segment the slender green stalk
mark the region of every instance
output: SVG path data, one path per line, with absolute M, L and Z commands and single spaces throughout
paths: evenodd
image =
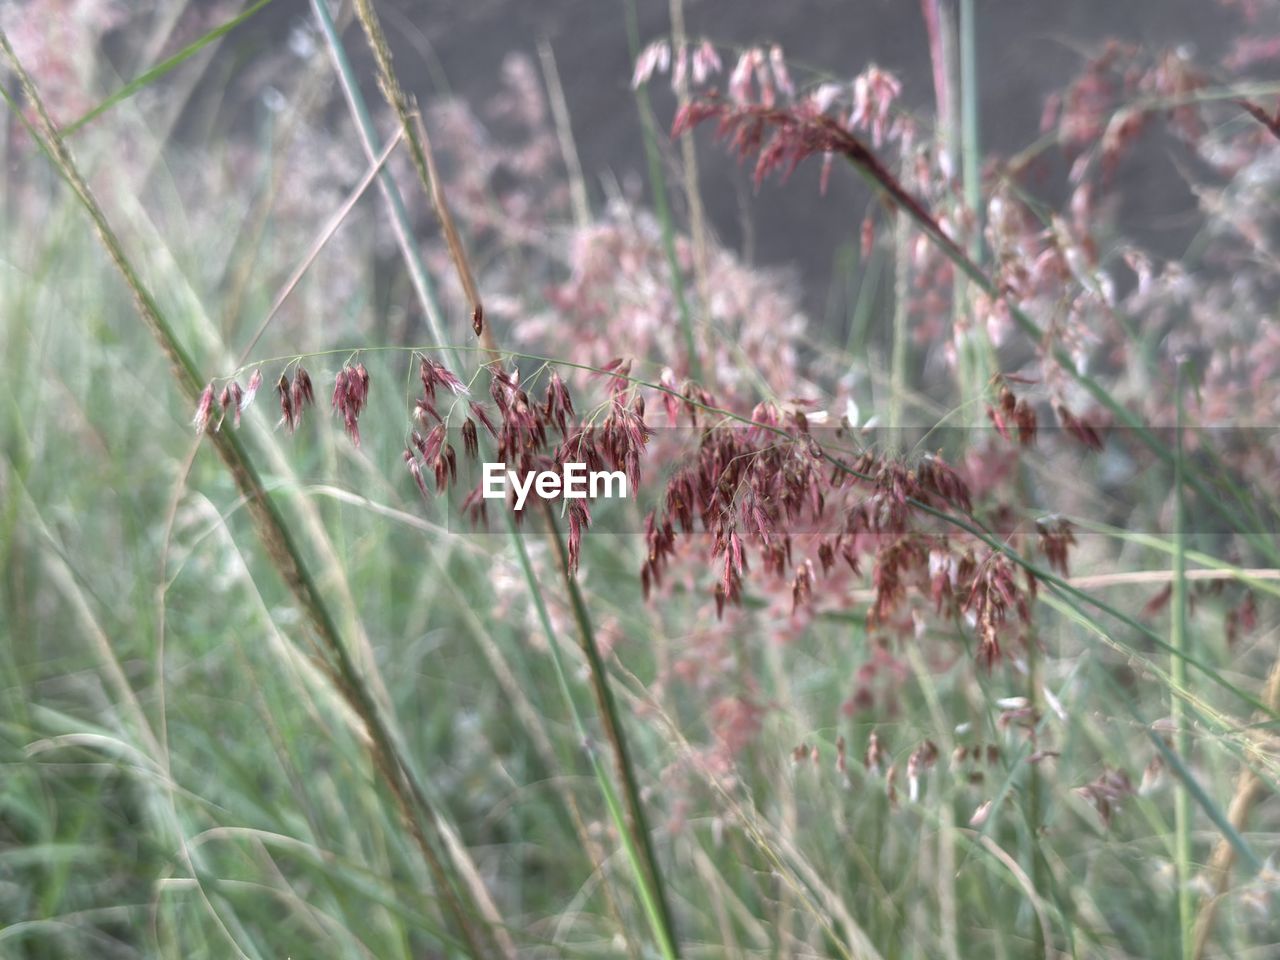
M 1173 574 L 1171 600 L 1172 619 L 1170 644 L 1173 649 L 1170 666 L 1172 687 L 1170 704 L 1175 751 L 1185 761 L 1189 761 L 1191 744 L 1184 707 L 1189 690 L 1185 655 L 1188 647 L 1187 619 L 1188 615 L 1186 565 L 1185 505 L 1183 491 L 1184 462 L 1182 441 L 1184 364 L 1179 363 L 1176 387 L 1176 424 L 1174 452 L 1174 487 Z M 1191 814 L 1187 789 L 1179 782 L 1174 791 L 1174 857 L 1181 957 L 1191 960 L 1194 950 L 1195 907 L 1192 888 L 1192 861 Z
M 888 427 L 889 426 L 888 448 L 896 454 L 902 451 L 904 395 L 908 387 L 908 362 L 910 350 L 909 303 L 911 276 L 911 229 L 909 220 L 899 212 L 894 221 L 894 297 L 890 369 Z
M 546 516 L 578 624 L 594 692 L 607 739 L 613 750 L 630 827 L 622 820 L 618 820 L 620 833 L 630 845 L 629 855 L 636 866 L 638 886 L 663 956 L 672 960 L 680 955 L 660 870 L 653 851 L 633 767 L 610 686 L 581 594 L 569 570 L 565 546 L 554 526 L 554 516 L 548 508 Z M 382 92 L 401 120 L 423 188 L 430 195 L 443 222 L 449 218 L 435 178 L 432 160 L 420 125 L 415 125 L 391 64 L 391 55 L 371 0 L 356 0 L 356 12 L 379 66 L 379 79 Z M 461 244 L 449 243 L 462 286 L 470 293 L 478 311 L 479 300 Z M 480 334 L 482 347 L 492 362 L 498 359 L 496 339 L 487 325 Z M 612 816 L 617 811 L 616 796 L 611 804 L 612 785 L 598 777 Z M 532 576 L 528 581 L 537 606 L 542 607 L 540 588 Z M 512 528 L 511 534 L 519 554 L 527 559 L 519 533 Z M 404 252 L 408 259 L 418 259 L 416 251 L 406 244 Z M 393 217 L 400 217 L 404 212 L 393 207 Z M 324 0 L 312 0 L 319 10 Z M 329 42 L 341 46 L 335 34 Z
M 684 337 L 689 373 L 695 380 L 703 377 L 696 341 L 693 318 L 686 294 L 684 281 L 676 251 L 674 222 L 671 211 L 658 141 L 657 129 L 646 88 L 642 84 L 634 92 L 641 121 L 648 174 L 655 212 L 661 229 L 662 244 L 670 273 L 673 291 Z M 633 62 L 640 52 L 638 25 L 634 0 L 626 0 L 626 24 L 629 50 Z M 690 185 L 692 191 L 697 185 Z
M 420 116 L 412 109 L 393 69 L 391 52 L 371 0 L 355 0 L 356 15 L 364 31 L 378 66 L 378 80 L 385 99 L 397 116 L 417 174 L 438 217 L 462 289 L 472 308 L 472 326 L 482 345 L 491 350 L 495 347 L 491 331 L 483 322 L 483 309 L 474 278 L 451 216 L 439 190 L 430 148 Z M 343 73 L 344 83 L 349 86 L 348 95 L 358 88 L 352 80 L 349 65 Z M 325 0 L 312 0 L 318 11 L 323 8 Z M 331 42 L 331 47 L 341 50 L 341 45 Z
M 267 553 L 314 630 L 327 674 L 363 722 L 370 737 L 372 760 L 391 791 L 457 929 L 470 948 L 477 948 L 467 911 L 443 867 L 438 847 L 436 815 L 415 782 L 353 661 L 333 615 L 280 508 L 269 495 L 238 434 L 229 430 L 210 434 L 212 443 L 240 490 Z M 168 360 L 180 393 L 193 408 L 203 388 L 197 367 L 139 275 L 78 168 L 67 145 L 53 123 L 38 92 L 4 32 L 0 30 L 0 53 L 18 78 L 24 94 L 37 114 L 34 126 L 27 125 L 33 137 L 71 189 L 92 221 L 101 243 L 134 296 L 137 312 Z M 15 115 L 28 122 L 6 91 L 4 95 Z
M 699 185 L 699 170 L 696 147 L 692 132 L 687 132 L 679 138 L 683 172 L 684 195 L 688 206 L 688 228 L 692 246 L 693 264 L 696 281 L 698 308 L 705 319 L 702 332 L 708 358 L 713 357 L 714 332 L 708 310 L 710 299 L 710 279 L 708 275 L 708 239 L 707 220 Z M 672 31 L 672 48 L 678 50 L 688 43 L 683 0 L 668 0 Z M 688 74 L 675 79 L 678 106 L 683 109 L 691 100 Z M 702 371 L 709 385 L 714 384 L 715 372 L 714 368 Z M 693 333 L 691 324 L 687 333 Z
M 981 171 L 980 166 L 979 91 L 977 75 L 977 26 L 973 0 L 960 0 L 958 31 L 958 143 L 962 172 L 963 207 L 971 220 L 966 227 L 968 255 L 977 265 L 982 263 Z M 994 354 L 984 325 L 975 321 L 968 284 L 963 277 L 957 276 L 956 308 L 966 314 L 967 336 L 962 348 L 965 377 L 965 401 L 981 396 L 996 366 Z M 972 412 L 975 424 L 983 422 L 984 414 L 979 406 L 974 405 Z
M 969 235 L 969 255 L 978 263 L 982 263 L 982 228 L 979 105 L 979 89 L 977 77 L 977 26 L 973 0 L 960 0 L 959 57 L 960 61 L 961 121 L 961 152 L 965 206 L 973 217 L 972 229 Z
M 547 637 L 557 681 L 570 712 L 575 731 L 591 764 L 594 775 L 637 882 L 641 903 L 664 958 L 674 960 L 679 956 L 668 907 L 661 887 L 654 880 L 660 881 L 660 874 L 645 867 L 645 858 L 652 860 L 652 850 L 648 840 L 648 832 L 635 788 L 634 778 L 624 775 L 620 778 L 627 789 L 627 807 L 639 812 L 640 820 L 635 831 L 628 827 L 628 816 L 598 752 L 593 746 L 568 680 L 568 675 L 553 625 L 550 619 L 532 563 L 522 537 L 513 528 L 512 539 L 540 622 Z M 606 722 L 606 736 L 611 729 L 621 736 L 621 728 L 616 723 L 616 707 L 608 685 L 595 683 L 597 666 L 603 678 L 603 667 L 588 619 L 583 635 L 583 650 L 592 669 L 593 688 L 598 704 L 605 703 L 614 721 L 613 726 Z M 586 611 L 576 584 L 569 573 L 560 538 L 553 525 L 552 535 L 574 603 L 575 617 L 586 617 Z M 626 749 L 624 740 L 611 738 L 620 771 L 629 771 L 629 764 L 625 764 Z
M 357 81 L 349 59 L 325 0 L 312 0 L 312 8 L 332 58 L 367 158 L 373 163 L 381 149 L 377 132 Z M 420 257 L 407 258 L 406 267 L 432 336 L 440 344 L 448 343 L 432 280 Z M 402 249 L 412 248 L 414 244 L 407 209 L 391 172 L 384 170 L 379 173 L 378 184 L 391 213 L 391 226 Z

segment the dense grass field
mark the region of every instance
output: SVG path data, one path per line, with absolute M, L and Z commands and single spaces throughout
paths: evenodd
M 0 208 L 0 958 L 54 958 L 1164 958 L 1277 957 L 1280 525 L 1280 141 L 1277 12 L 1270 2 L 1221 4 L 1240 39 L 1220 58 L 1117 41 L 1080 48 L 1074 74 L 1047 78 L 1044 118 L 1011 156 L 986 149 L 976 59 L 998 3 L 924 0 L 914 24 L 933 71 L 906 77 L 868 63 L 791 63 L 769 37 L 746 49 L 688 33 L 682 0 L 652 36 L 625 2 L 591 12 L 628 40 L 632 59 L 599 78 L 646 147 L 630 171 L 583 169 L 553 44 L 537 38 L 490 64 L 498 94 L 470 103 L 430 61 L 390 55 L 415 13 L 381 0 L 140 4 L 31 0 L 0 5 L 4 177 Z M 782 196 L 796 221 L 857 190 L 824 292 L 722 240 L 698 185 L 726 177 L 740 183 L 744 224 L 758 195 Z M 484 500 L 480 465 L 500 461 L 526 472 L 579 463 L 627 476 L 626 498 Z M 1135 211 L 1131 197 L 1149 177 L 1177 186 L 1178 210 Z M 815 30 L 857 22 L 857 0 Z

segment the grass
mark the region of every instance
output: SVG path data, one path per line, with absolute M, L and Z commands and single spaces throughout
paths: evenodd
M 588 534 L 575 577 L 558 524 L 463 536 L 445 498 L 423 504 L 401 467 L 416 351 L 447 360 L 463 379 L 478 384 L 496 355 L 534 380 L 552 364 L 587 395 L 606 361 L 533 343 L 501 307 L 499 264 L 534 256 L 477 225 L 449 192 L 449 145 L 401 90 L 372 4 L 361 0 L 353 24 L 315 2 L 316 37 L 334 66 L 294 80 L 292 103 L 334 86 L 340 124 L 306 119 L 259 134 L 231 133 L 212 105 L 197 151 L 151 129 L 169 81 L 202 87 L 260 2 L 119 85 L 59 132 L 29 84 L 8 88 L 10 150 L 21 171 L 4 190 L 2 243 L 0 430 L 0 956 L 205 957 L 1039 957 L 1265 956 L 1279 938 L 1265 911 L 1274 841 L 1276 670 L 1274 546 L 1245 495 L 1217 496 L 1221 465 L 1165 442 L 1104 379 L 1058 362 L 1173 472 L 1173 487 L 1139 499 L 1128 529 L 1080 518 L 1072 576 L 1041 563 L 1029 536 L 1005 537 L 974 513 L 915 499 L 913 510 L 998 555 L 1040 584 L 1031 641 L 985 672 L 961 605 L 894 638 L 868 620 L 865 581 L 809 618 L 791 615 L 791 585 L 749 579 L 743 609 L 720 626 L 700 572 L 678 574 L 647 604 L 636 573 L 644 548 L 639 535 Z M 958 249 L 908 206 L 869 258 L 845 256 L 851 328 L 812 351 L 889 398 L 894 424 L 949 415 L 907 365 L 911 318 L 900 282 L 889 373 L 867 359 L 891 274 L 884 255 L 925 234 L 974 291 L 997 292 L 977 242 Z M 667 201 L 666 145 L 646 90 L 638 93 L 657 219 L 653 260 L 670 282 L 675 344 L 713 376 L 715 342 L 734 338 L 677 260 L 682 226 Z M 357 450 L 323 409 L 308 410 L 293 437 L 272 426 L 270 383 L 289 357 L 325 376 L 358 356 L 375 384 Z M 206 380 L 262 365 L 268 380 L 241 428 L 192 438 L 189 415 Z M 975 4 L 963 2 L 958 23 L 962 197 L 972 207 L 979 193 Z M 350 152 L 353 174 L 301 213 L 287 176 L 311 124 Z M 248 138 L 262 176 L 223 194 L 199 179 Z M 650 421 L 660 420 L 667 358 L 653 352 L 616 377 L 648 397 Z M 1230 645 L 1223 633 L 1233 596 L 1202 587 L 1237 580 L 1257 597 L 1258 623 Z M 370 37 L 389 113 L 364 103 L 348 49 Z M 1105 771 L 1143 771 L 1163 770 L 1163 785 L 1098 801 Z M 1167 613 L 1127 594 L 1126 571 L 1165 577 Z M 1186 529 L 1191 502 L 1236 532 L 1233 546 Z M 704 418 L 750 424 L 750 406 L 693 398 Z M 1018 461 L 1026 491 L 1061 463 L 1044 451 Z M 721 745 L 746 715 L 758 727 L 726 767 Z M 940 754 L 909 797 L 908 773 L 927 740 Z M 128 138 L 158 159 L 141 174 L 119 155 Z M 888 753 L 879 771 L 861 764 L 873 732 Z M 485 338 L 473 336 L 468 310 L 486 299 Z M 432 239 L 448 203 L 458 226 L 446 242 Z M 872 706 L 849 706 L 866 664 Z M 1038 320 L 1014 305 L 1014 323 L 1041 340 Z M 530 279 L 523 310 L 552 309 Z M 1167 502 L 1175 511 L 1169 534 L 1148 522 Z M 20 81 L 27 64 L 4 42 L 8 71 Z M 368 255 L 388 227 L 396 255 Z M 826 468 L 850 469 L 833 440 Z

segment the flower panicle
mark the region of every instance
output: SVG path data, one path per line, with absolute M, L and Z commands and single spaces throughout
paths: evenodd
M 246 388 L 242 387 L 237 379 L 228 379 L 220 391 L 216 391 L 213 381 L 207 385 L 198 399 L 193 424 L 197 433 L 202 433 L 209 429 L 211 424 L 214 431 L 220 430 L 229 415 L 235 428 L 240 428 L 242 414 L 254 400 L 263 379 L 261 369 L 255 369 Z

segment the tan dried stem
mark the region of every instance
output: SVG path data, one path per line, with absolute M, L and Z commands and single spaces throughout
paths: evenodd
M 1192 956 L 1197 960 L 1203 957 L 1211 934 L 1218 906 L 1227 891 L 1231 872 L 1237 858 L 1236 848 L 1224 836 L 1217 843 L 1204 872 L 1211 891 L 1202 903 L 1194 925 Z M 1238 776 L 1234 793 L 1227 812 L 1230 824 L 1238 831 L 1243 830 L 1254 807 L 1262 798 L 1266 791 L 1264 782 L 1249 766 L 1245 766 Z M 1264 703 L 1271 712 L 1280 711 L 1280 657 L 1273 662 L 1265 684 Z
M 569 111 L 553 50 L 549 41 L 544 38 L 538 44 L 539 56 L 551 110 L 563 159 L 569 179 L 571 204 L 574 212 L 575 225 L 580 230 L 585 230 L 590 224 L 590 210 L 583 171 L 573 135 Z
M 380 22 L 370 0 L 355 0 L 356 14 L 369 42 L 377 64 L 379 86 L 398 119 L 418 176 L 426 188 L 440 222 L 452 260 L 465 296 L 471 307 L 473 328 L 483 347 L 492 354 L 491 360 L 497 360 L 497 349 L 492 336 L 484 322 L 483 305 L 462 244 L 439 183 L 427 134 L 420 115 L 400 86 L 392 65 L 392 55 Z

